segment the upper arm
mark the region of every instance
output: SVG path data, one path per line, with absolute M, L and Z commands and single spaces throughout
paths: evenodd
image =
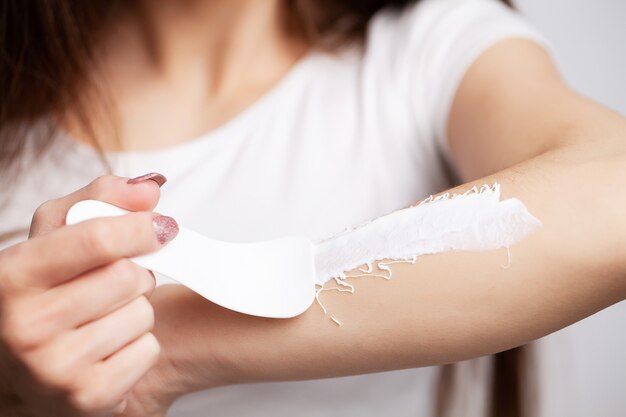
M 470 67 L 464 76 L 455 95 L 447 124 L 447 143 L 451 156 L 460 175 L 464 180 L 469 180 L 501 170 L 572 141 L 600 139 L 617 125 L 624 126 L 622 118 L 571 91 L 562 81 L 550 57 L 541 46 L 529 40 L 509 39 L 497 43 L 482 54 Z

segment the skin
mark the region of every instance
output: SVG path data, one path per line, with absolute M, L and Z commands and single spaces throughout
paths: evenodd
M 215 306 L 184 288 L 168 286 L 156 289 L 150 299 L 156 318 L 154 332 L 162 347 L 156 366 L 140 378 L 156 358 L 156 348 L 142 366 L 127 361 L 117 369 L 132 373 L 132 381 L 116 380 L 112 371 L 103 386 L 115 387 L 116 395 L 106 400 L 72 402 L 72 394 L 53 404 L 60 410 L 70 399 L 75 415 L 95 415 L 93 411 L 106 415 L 124 409 L 124 416 L 162 416 L 176 398 L 191 391 L 235 383 L 330 377 L 445 363 L 500 351 L 534 340 L 626 298 L 626 254 L 621 250 L 626 232 L 626 199 L 619 192 L 626 179 L 626 121 L 616 114 L 571 92 L 561 81 L 548 56 L 538 46 L 523 40 L 505 40 L 484 53 L 468 71 L 455 97 L 448 127 L 449 146 L 465 184 L 457 189 L 463 191 L 473 184 L 501 182 L 503 197 L 519 197 L 544 226 L 512 248 L 512 265 L 504 270 L 505 251 L 437 254 L 420 258 L 415 265 L 394 265 L 394 280 L 355 279 L 356 295 L 324 292 L 323 303 L 345 325 L 338 327 L 315 305 L 294 320 L 272 320 L 246 316 Z M 132 19 L 121 22 L 116 36 L 124 36 L 127 42 L 102 45 L 103 67 L 98 69 L 111 80 L 111 94 L 120 109 L 124 149 L 155 148 L 173 144 L 218 126 L 245 108 L 285 74 L 307 48 L 300 40 L 288 37 L 278 24 L 279 2 L 221 2 L 219 1 L 158 2 L 149 8 L 150 49 Z M 155 249 L 154 240 L 104 259 L 97 252 L 109 242 L 125 242 L 123 230 L 114 228 L 105 236 L 84 228 L 62 226 L 68 202 L 36 215 L 32 241 L 44 242 L 37 251 L 22 251 L 21 265 L 2 252 L 2 277 L 11 271 L 20 271 L 55 247 L 83 242 L 94 232 L 102 245 L 81 245 L 85 259 L 97 259 L 104 269 L 120 263 L 123 258 Z M 10 344 L 27 326 L 24 321 L 3 327 L 2 347 L 12 355 L 0 354 L 0 363 L 27 367 L 23 375 L 45 373 L 69 361 L 69 375 L 89 375 L 94 362 L 79 361 L 80 353 L 30 357 L 24 343 Z M 79 276 L 64 284 L 49 281 L 33 289 L 12 279 L 2 279 L 3 317 L 22 317 L 25 313 L 4 315 L 19 299 L 49 294 L 57 287 L 91 281 L 68 260 L 65 266 Z M 129 201 L 126 186 L 100 186 L 71 198 L 99 198 L 132 210 L 149 211 L 155 206 L 159 191 L 151 183 L 144 199 Z M 44 347 L 77 331 L 67 318 L 55 327 L 27 337 Z M 82 290 L 72 311 L 87 311 L 103 292 Z M 128 316 L 114 333 L 103 331 L 93 350 L 109 343 L 131 326 Z M 128 227 L 148 236 L 146 213 L 128 217 Z M 25 386 L 67 388 L 56 379 L 34 377 Z M 133 275 L 135 288 L 147 272 L 138 270 L 110 276 Z M 48 277 L 53 269 L 49 259 L 33 277 Z M 139 121 L 147 119 L 164 121 L 157 132 Z M 246 71 L 250 51 L 255 50 L 255 72 Z M 63 122 L 79 138 L 80 131 L 70 118 Z M 53 401 L 55 396 L 42 394 L 28 402 Z M 148 289 L 142 288 L 123 300 L 130 303 Z M 146 327 L 132 334 L 136 338 L 151 331 Z M 44 314 L 47 309 L 36 307 L 32 314 Z M 120 300 L 103 303 L 112 309 Z M 96 390 L 95 381 L 82 384 Z M 216 36 L 228 30 L 229 37 Z
M 28 240 L 0 252 L 0 373 L 11 378 L 2 377 L 0 384 L 0 415 L 8 416 L 105 416 L 125 409 L 127 393 L 156 362 L 161 348 L 151 331 L 154 324 L 154 311 L 147 298 L 154 287 L 154 279 L 150 272 L 136 266 L 125 258 L 151 252 L 161 247 L 153 228 L 154 214 L 150 213 L 159 198 L 158 184 L 151 180 L 132 185 L 120 178 L 103 177 L 69 196 L 43 204 L 34 215 Z M 76 202 L 85 199 L 103 199 L 138 211 L 122 217 L 93 220 L 72 226 L 64 226 L 67 210 Z

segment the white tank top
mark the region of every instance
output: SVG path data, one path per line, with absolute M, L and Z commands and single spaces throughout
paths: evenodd
M 224 126 L 182 145 L 154 151 L 107 154 L 115 174 L 132 177 L 157 170 L 168 178 L 157 211 L 175 217 L 181 224 L 213 238 L 234 241 L 264 240 L 288 234 L 304 234 L 317 241 L 353 225 L 402 208 L 450 185 L 446 167 L 445 128 L 451 103 L 460 80 L 473 61 L 490 46 L 505 38 L 520 37 L 545 42 L 524 20 L 495 0 L 425 0 L 402 11 L 381 11 L 370 23 L 364 49 L 354 48 L 335 56 L 314 51 L 300 61 L 270 92 Z M 325 380 L 225 387 L 196 393 L 178 401 L 171 410 L 170 417 L 235 416 L 259 417 L 356 416 L 431 416 L 434 404 L 438 368 L 419 369 Z M 2 209 L 2 229 L 28 226 L 33 210 L 43 201 L 69 193 L 105 171 L 92 150 L 63 136 L 41 162 L 29 167 L 27 173 L 13 188 L 9 204 Z M 484 383 L 475 383 L 462 408 L 464 416 L 481 415 L 485 399 Z

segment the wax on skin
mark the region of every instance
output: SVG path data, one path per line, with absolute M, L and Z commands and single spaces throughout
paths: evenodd
M 321 242 L 315 246 L 315 269 L 318 288 L 317 300 L 327 281 L 334 279 L 339 286 L 332 288 L 354 293 L 354 287 L 345 281 L 346 278 L 358 276 L 378 276 L 387 279 L 391 278 L 391 264 L 399 262 L 414 262 L 418 256 L 452 251 L 484 251 L 510 247 L 542 224 L 531 214 L 520 200 L 515 198 L 500 200 L 500 183 L 495 183 L 491 186 L 473 187 L 462 194 L 445 194 L 435 197 L 431 196 L 414 206 L 397 211 L 346 231 Z M 372 264 L 378 260 L 377 268 L 385 273 L 372 274 Z M 346 271 L 351 271 L 364 265 L 359 274 L 346 275 Z M 331 316 L 336 323 L 340 323 Z

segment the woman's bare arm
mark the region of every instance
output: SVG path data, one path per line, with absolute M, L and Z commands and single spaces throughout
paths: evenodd
M 394 279 L 356 278 L 351 281 L 357 289 L 354 295 L 330 291 L 322 294 L 324 304 L 344 325 L 336 326 L 315 303 L 304 315 L 284 321 L 245 316 L 216 306 L 183 288 L 172 286 L 158 288 L 153 297 L 157 318 L 156 333 L 162 344 L 169 392 L 175 395 L 220 384 L 329 377 L 446 363 L 496 352 L 531 341 L 566 326 L 626 298 L 626 192 L 626 123 L 622 118 L 579 97 L 562 86 L 546 56 L 536 46 L 517 40 L 494 47 L 478 60 L 464 80 L 456 97 L 449 129 L 452 152 L 465 179 L 484 177 L 455 189 L 461 192 L 475 184 L 500 182 L 503 198 L 518 197 L 544 225 L 511 248 L 511 265 L 506 269 L 506 250 L 465 253 L 446 253 L 420 257 L 415 264 L 394 264 Z M 511 53 L 518 68 L 511 68 Z M 511 80 L 510 87 L 500 77 Z

